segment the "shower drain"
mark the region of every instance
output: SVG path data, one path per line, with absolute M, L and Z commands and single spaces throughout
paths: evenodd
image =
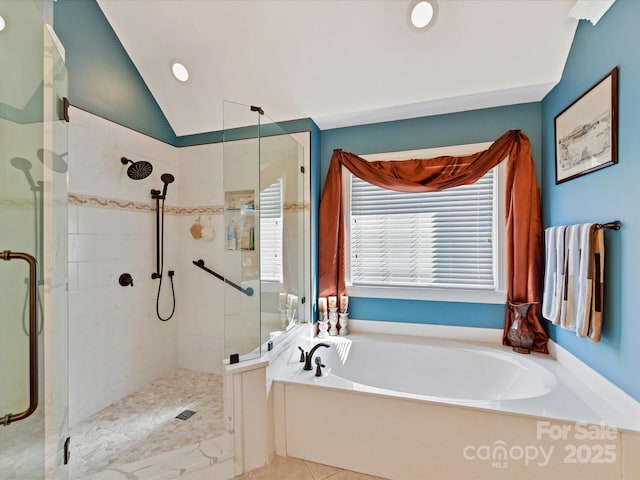
M 182 420 L 187 420 L 191 417 L 197 412 L 189 410 L 185 410 L 175 417 L 176 418 Z

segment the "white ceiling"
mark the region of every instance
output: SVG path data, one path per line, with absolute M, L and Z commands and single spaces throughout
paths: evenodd
M 407 25 L 408 0 L 102 0 L 97 1 L 178 136 L 223 129 L 223 100 L 261 106 L 274 121 L 311 117 L 323 129 L 541 100 L 561 77 L 578 21 L 567 16 L 575 0 L 439 0 L 437 22 L 425 32 L 416 32 Z M 170 75 L 170 59 L 180 59 L 190 70 L 192 81 L 182 85 Z

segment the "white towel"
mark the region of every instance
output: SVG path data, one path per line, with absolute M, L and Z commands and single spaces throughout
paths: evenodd
M 542 312 L 543 316 L 555 324 L 560 324 L 560 312 L 562 289 L 562 274 L 564 263 L 564 246 L 565 226 L 550 227 L 545 230 L 545 243 L 546 247 L 545 264 L 545 270 L 543 296 Z
M 579 244 L 578 240 L 579 228 L 574 225 L 566 227 L 565 250 L 565 255 L 562 279 L 563 285 L 560 319 L 560 325 L 566 329 L 575 332 L 576 330 L 574 310 L 575 308 L 575 299 L 577 287 L 577 277 L 579 270 Z

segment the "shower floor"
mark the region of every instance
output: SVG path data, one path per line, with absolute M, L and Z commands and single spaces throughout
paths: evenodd
M 222 435 L 224 428 L 223 418 L 222 379 L 220 375 L 184 370 L 175 370 L 138 391 L 112 404 L 71 429 L 71 479 L 80 479 L 111 467 L 129 463 Z M 185 410 L 191 410 L 197 412 L 186 421 L 174 418 Z

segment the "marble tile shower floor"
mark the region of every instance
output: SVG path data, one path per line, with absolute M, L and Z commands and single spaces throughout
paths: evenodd
M 136 392 L 114 403 L 71 429 L 71 479 L 81 479 L 110 467 L 129 463 L 222 435 L 224 429 L 222 391 L 222 376 L 179 369 L 171 372 Z M 174 418 L 185 410 L 198 412 L 186 421 Z

